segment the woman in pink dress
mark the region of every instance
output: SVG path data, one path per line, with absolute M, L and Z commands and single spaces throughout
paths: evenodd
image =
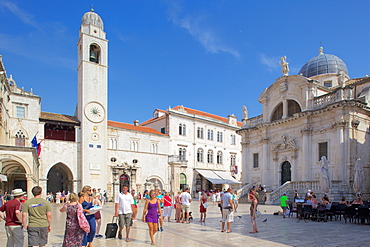
M 63 244 L 62 246 L 65 247 L 78 247 L 82 246 L 82 242 L 84 235 L 84 231 L 80 228 L 77 215 L 77 211 L 79 207 L 81 207 L 78 202 L 78 196 L 74 193 L 70 193 L 69 198 L 70 202 L 65 204 L 60 208 L 60 212 L 67 212 L 67 214 L 65 232 Z

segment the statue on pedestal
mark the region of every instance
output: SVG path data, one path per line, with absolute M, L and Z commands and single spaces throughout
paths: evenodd
M 281 66 L 282 66 L 282 72 L 284 76 L 288 76 L 289 70 L 290 72 L 288 64 L 286 61 L 286 56 L 283 57 L 281 57 L 281 63 L 278 64 Z
M 243 112 L 243 119 L 248 119 L 248 111 L 246 106 L 243 106 L 242 110 Z

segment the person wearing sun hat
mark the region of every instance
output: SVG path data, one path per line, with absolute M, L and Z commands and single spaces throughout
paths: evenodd
M 7 247 L 14 246 L 23 246 L 24 242 L 24 233 L 22 227 L 22 223 L 21 210 L 22 206 L 20 201 L 23 199 L 25 192 L 21 189 L 14 189 L 13 192 L 14 199 L 10 200 L 0 207 L 0 211 L 4 212 L 5 210 L 6 215 L 6 219 L 5 228 L 7 236 Z

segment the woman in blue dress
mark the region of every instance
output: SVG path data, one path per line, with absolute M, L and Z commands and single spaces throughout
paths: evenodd
M 87 185 L 82 188 L 81 194 L 79 194 L 79 202 L 82 206 L 85 215 L 88 222 L 90 226 L 90 231 L 87 235 L 85 232 L 83 240 L 82 242 L 82 246 L 93 247 L 92 242 L 94 238 L 96 230 L 96 222 L 95 215 L 90 213 L 89 209 L 93 207 L 93 200 L 91 188 L 91 187 Z

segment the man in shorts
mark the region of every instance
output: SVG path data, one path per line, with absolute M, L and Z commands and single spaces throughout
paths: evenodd
M 231 194 L 233 189 L 230 187 L 229 187 L 226 192 L 224 192 L 221 198 L 222 214 L 222 228 L 221 232 L 225 232 L 225 221 L 227 224 L 227 233 L 230 233 L 231 231 L 231 222 L 235 221 L 234 220 L 233 216 L 234 206 L 232 198 L 232 194 Z
M 34 198 L 28 200 L 24 203 L 22 213 L 22 218 L 23 228 L 27 230 L 28 234 L 28 246 L 38 246 L 42 247 L 46 246 L 48 238 L 48 234 L 51 230 L 51 222 L 52 218 L 51 211 L 51 207 L 50 203 L 41 197 L 42 189 L 39 185 L 32 188 L 32 193 Z M 28 216 L 28 226 L 27 223 L 27 214 Z
M 180 197 L 182 205 L 183 216 L 182 218 L 183 220 L 186 219 L 186 223 L 190 223 L 189 222 L 190 205 L 192 201 L 190 193 L 189 194 L 190 189 L 188 188 L 186 188 L 184 192 L 181 193 Z M 182 222 L 183 224 L 183 221 Z
M 128 191 L 128 186 L 123 186 L 122 191 L 120 194 L 118 194 L 115 200 L 115 217 L 119 217 L 119 229 L 118 238 L 122 240 L 122 232 L 124 225 L 126 228 L 126 242 L 130 242 L 129 236 L 130 228 L 132 225 L 132 214 L 134 210 L 134 200 L 132 196 Z
M 283 217 L 284 219 L 286 215 L 287 203 L 288 198 L 285 192 L 284 192 L 282 196 L 280 198 L 280 205 L 283 211 Z
M 24 233 L 22 227 L 22 219 L 21 212 L 22 206 L 20 201 L 23 199 L 25 192 L 21 189 L 13 189 L 14 199 L 7 202 L 0 207 L 0 211 L 6 213 L 6 218 L 5 227 L 7 238 L 7 242 L 6 247 L 23 246 L 24 242 Z

